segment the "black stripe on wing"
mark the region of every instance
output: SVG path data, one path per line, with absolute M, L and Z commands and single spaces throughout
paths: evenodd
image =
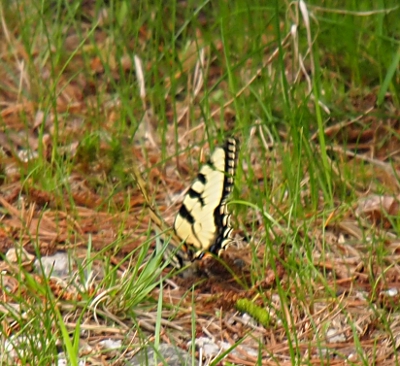
M 185 205 L 186 204 L 182 204 L 182 206 L 180 207 L 178 215 L 182 216 L 185 219 L 192 225 L 195 223 L 195 219 L 194 218 L 188 210 Z
M 210 253 L 217 254 L 221 249 L 225 249 L 230 242 L 231 241 L 230 236 L 233 229 L 231 228 L 230 219 L 231 214 L 229 212 L 226 202 L 229 195 L 233 189 L 234 179 L 237 165 L 238 153 L 238 143 L 236 139 L 232 138 L 228 138 L 225 143 L 224 147 L 225 155 L 225 173 L 223 189 L 223 194 L 220 202 L 214 211 L 214 221 L 218 232 L 214 243 L 209 249 Z

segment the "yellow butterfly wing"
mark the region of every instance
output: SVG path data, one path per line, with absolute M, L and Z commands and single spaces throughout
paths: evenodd
M 238 149 L 237 141 L 233 138 L 228 138 L 225 142 L 224 146 L 217 147 L 211 155 L 210 160 L 202 166 L 197 177 L 192 184 L 184 199 L 181 207 L 176 217 L 174 224 L 174 228 L 177 235 L 184 243 L 192 259 L 201 259 L 205 251 L 217 254 L 230 243 L 232 229 L 230 223 L 230 214 L 227 207 L 227 198 L 232 190 L 237 161 Z

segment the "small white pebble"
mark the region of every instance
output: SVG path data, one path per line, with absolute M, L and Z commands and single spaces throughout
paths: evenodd
M 386 290 L 388 291 L 384 291 L 384 294 L 389 295 L 387 296 L 393 297 L 397 295 L 398 295 L 398 290 L 395 288 L 391 288 L 391 289 Z
M 111 339 L 105 339 L 107 340 L 100 341 L 99 344 L 102 348 L 107 349 L 117 349 L 121 348 L 122 344 L 121 340 L 115 341 Z
M 341 343 L 346 342 L 346 338 L 343 333 L 338 333 L 338 331 L 336 329 L 330 328 L 326 333 L 327 342 L 330 343 Z

